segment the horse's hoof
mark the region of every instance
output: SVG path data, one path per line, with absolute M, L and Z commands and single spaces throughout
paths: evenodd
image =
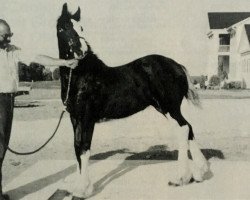
M 206 161 L 201 164 L 200 162 L 200 165 L 197 165 L 197 163 L 193 162 L 192 163 L 190 166 L 190 168 L 192 172 L 193 177 L 196 182 L 201 182 L 206 179 L 205 178 L 206 175 L 209 171 L 209 166 L 207 162 L 207 161 Z
M 93 186 L 90 182 L 87 187 L 86 186 L 85 190 L 83 190 L 79 188 L 73 192 L 73 196 L 79 198 L 79 199 L 83 199 L 87 198 L 91 196 L 93 192 Z
M 187 179 L 185 177 L 184 179 L 182 178 L 172 181 L 169 181 L 168 184 L 170 186 L 178 187 L 179 186 L 183 186 L 188 184 L 192 182 L 192 175 L 191 177 Z
M 64 179 L 61 183 L 61 185 L 59 187 L 60 191 L 61 190 L 71 191 L 69 192 L 73 191 L 75 181 L 78 176 L 75 174 L 71 174 L 73 175 L 70 175 L 65 178 Z
M 72 199 L 73 200 L 85 200 L 85 198 L 82 198 L 73 196 Z
M 172 181 L 169 181 L 168 185 L 171 186 L 181 186 L 186 185 L 190 183 L 192 179 L 192 173 L 190 171 L 186 171 L 186 173 L 179 178 L 176 179 Z
M 85 194 L 88 198 L 89 197 L 92 195 L 93 191 L 93 185 L 90 183 L 87 188 L 85 192 Z

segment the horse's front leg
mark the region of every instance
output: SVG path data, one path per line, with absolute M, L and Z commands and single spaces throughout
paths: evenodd
M 78 116 L 71 114 L 70 116 L 73 127 L 74 133 L 74 145 L 75 153 L 77 161 L 77 172 L 65 178 L 60 189 L 70 191 L 68 192 L 73 193 L 74 199 L 84 199 L 92 194 L 93 186 L 90 181 L 89 172 L 88 165 L 89 167 L 90 150 L 95 123 L 93 119 L 90 114 L 91 113 L 89 107 L 86 106 L 82 115 Z
M 93 186 L 90 180 L 88 165 L 89 167 L 90 150 L 93 132 L 95 123 L 91 121 L 87 118 L 86 117 L 83 119 L 78 119 L 76 122 L 76 127 L 74 131 L 75 135 L 74 136 L 74 142 L 75 152 L 78 163 L 77 173 L 77 177 L 76 177 L 73 190 L 73 194 L 75 197 L 82 198 L 86 198 L 90 196 L 92 194 Z

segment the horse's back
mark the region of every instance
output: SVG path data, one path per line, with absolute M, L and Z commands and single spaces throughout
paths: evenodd
M 116 118 L 125 117 L 135 113 L 145 108 L 150 105 L 157 106 L 158 103 L 166 105 L 176 101 L 180 102 L 187 92 L 188 85 L 186 79 L 185 73 L 182 66 L 173 60 L 160 55 L 149 55 L 135 60 L 127 64 L 118 67 L 110 68 L 105 77 L 102 87 L 103 87 L 101 96 L 105 96 L 102 106 L 102 115 L 109 118 Z
M 167 100 L 166 98 L 177 98 L 182 99 L 187 93 L 188 89 L 188 85 L 187 78 L 184 66 L 169 58 L 161 55 L 149 55 L 144 57 L 143 57 L 134 61 L 136 63 L 133 68 L 139 68 L 143 72 L 145 77 L 145 73 L 150 83 L 151 90 L 155 92 L 159 96 Z

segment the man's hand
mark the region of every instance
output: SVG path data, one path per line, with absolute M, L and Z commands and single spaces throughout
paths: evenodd
M 8 44 L 6 48 L 7 53 L 8 52 L 12 51 L 21 50 L 20 48 L 14 45 L 12 45 Z
M 65 60 L 65 66 L 70 68 L 73 69 L 77 67 L 78 65 L 79 60 L 75 59 L 70 59 L 72 60 Z

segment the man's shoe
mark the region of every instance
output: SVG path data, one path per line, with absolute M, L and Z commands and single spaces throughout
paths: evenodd
M 10 200 L 9 196 L 6 194 L 1 194 L 0 196 L 0 200 Z

